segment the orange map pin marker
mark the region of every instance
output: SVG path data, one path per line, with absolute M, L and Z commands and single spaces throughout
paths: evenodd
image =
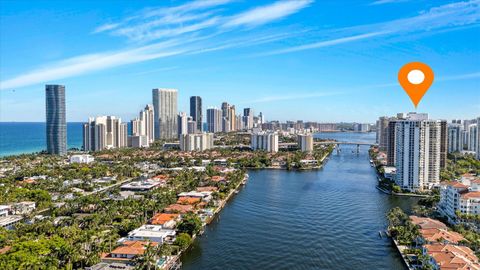
M 418 104 L 424 95 L 433 83 L 434 78 L 434 74 L 431 68 L 427 65 L 423 63 L 419 62 L 411 62 L 404 65 L 400 70 L 398 74 L 398 80 L 400 84 L 409 96 L 416 108 Z

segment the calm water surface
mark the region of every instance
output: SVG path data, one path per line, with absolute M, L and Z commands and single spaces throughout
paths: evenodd
M 14 155 L 17 154 L 38 152 L 46 149 L 46 124 L 41 122 L 0 122 L 0 156 Z M 82 144 L 82 123 L 74 122 L 69 122 L 67 125 L 67 148 L 81 148 Z
M 360 153 L 352 152 L 356 147 L 342 145 L 340 154 L 334 153 L 322 170 L 306 172 L 291 172 L 276 170 L 249 171 L 250 178 L 248 183 L 227 205 L 216 220 L 206 228 L 205 234 L 197 239 L 192 248 L 182 256 L 183 269 L 405 269 L 398 254 L 388 239 L 379 237 L 379 231 L 386 228 L 386 213 L 391 207 L 399 206 L 409 212 L 414 199 L 391 197 L 380 192 L 375 188 L 376 180 L 375 172 L 370 165 L 366 146 L 360 147 Z M 370 142 L 375 138 L 375 134 L 337 133 L 316 135 L 323 138 L 332 138 L 344 141 L 348 140 Z

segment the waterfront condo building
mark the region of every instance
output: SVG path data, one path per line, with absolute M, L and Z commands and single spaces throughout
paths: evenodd
M 208 132 L 214 133 L 221 132 L 222 132 L 222 111 L 218 109 L 214 108 L 211 108 L 207 109 L 207 126 Z
M 301 134 L 297 135 L 297 140 L 299 149 L 304 152 L 313 152 L 314 143 L 313 142 L 313 135 L 311 134 Z
M 251 146 L 252 150 L 263 150 L 269 152 L 278 152 L 279 144 L 279 137 L 277 133 L 275 132 L 258 132 L 260 133 L 255 133 L 251 135 Z
M 118 118 L 114 116 L 100 116 L 98 117 L 90 117 L 88 123 L 83 124 L 83 147 L 85 151 L 100 151 L 105 149 L 120 148 L 127 146 L 127 124 L 121 122 L 121 118 Z
M 61 85 L 46 85 L 46 137 L 47 151 L 49 154 L 62 155 L 66 155 L 67 151 L 67 134 L 66 117 L 65 94 L 65 86 Z
M 213 133 L 197 133 L 195 134 L 184 134 L 180 136 L 180 149 L 183 151 L 205 151 L 205 150 L 213 148 L 213 139 L 214 137 Z
M 436 120 L 429 120 L 421 115 L 411 114 L 408 118 L 395 121 L 395 154 L 396 182 L 402 189 L 413 190 L 418 190 L 429 189 L 439 184 L 441 160 L 441 149 L 442 121 Z
M 388 125 L 390 120 L 395 120 L 392 118 L 388 118 L 390 117 L 383 116 L 382 118 L 381 116 L 377 122 L 377 142 L 379 145 L 379 150 L 383 152 L 387 152 L 388 142 Z
M 152 90 L 152 94 L 154 110 L 155 128 L 155 139 L 176 139 L 178 130 L 177 123 L 177 89 L 158 88 Z
M 190 117 L 191 115 L 193 121 L 195 121 L 196 125 L 196 130 L 200 132 L 204 129 L 202 127 L 203 121 L 202 104 L 202 100 L 200 96 L 193 96 L 191 97 L 190 98 Z

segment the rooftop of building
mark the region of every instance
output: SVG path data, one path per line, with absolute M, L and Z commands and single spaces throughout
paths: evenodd
M 135 255 L 139 255 L 143 254 L 146 249 L 147 245 L 156 246 L 159 244 L 155 242 L 135 241 L 124 241 L 121 246 L 118 247 L 111 252 L 111 254 L 124 254 Z
M 410 215 L 410 219 L 412 223 L 418 226 L 422 229 L 440 229 L 447 230 L 447 226 L 443 223 L 441 222 L 430 218 L 415 216 L 412 215 L 411 217 Z
M 179 214 L 160 213 L 158 213 L 153 216 L 151 220 L 151 224 L 156 225 L 162 225 L 169 221 L 177 219 L 179 216 Z

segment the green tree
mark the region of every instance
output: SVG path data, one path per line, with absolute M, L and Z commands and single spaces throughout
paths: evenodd
M 189 234 L 185 233 L 180 233 L 176 238 L 175 242 L 173 243 L 178 246 L 179 246 L 181 250 L 183 250 L 185 249 L 191 244 L 192 240 L 191 236 Z
M 189 213 L 185 215 L 180 223 L 177 227 L 177 230 L 181 233 L 186 233 L 192 236 L 200 231 L 202 227 L 202 223 L 200 219 L 197 215 Z

